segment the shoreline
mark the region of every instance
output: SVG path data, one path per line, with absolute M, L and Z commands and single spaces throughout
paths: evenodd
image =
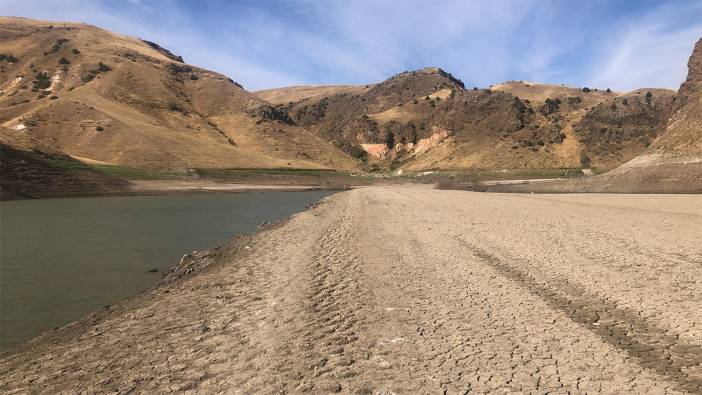
M 302 210 L 269 223 L 265 222 L 253 232 L 234 235 L 222 244 L 206 250 L 194 251 L 184 254 L 179 261 L 163 271 L 162 278 L 151 286 L 133 295 L 122 298 L 97 310 L 88 313 L 79 319 L 45 331 L 27 340 L 0 351 L 0 359 L 18 353 L 27 348 L 36 347 L 46 344 L 57 344 L 67 342 L 79 335 L 90 326 L 98 325 L 102 321 L 136 308 L 142 300 L 151 298 L 160 289 L 205 272 L 211 266 L 215 266 L 223 263 L 225 258 L 231 258 L 235 256 L 242 259 L 249 250 L 249 246 L 254 238 L 259 237 L 265 233 L 283 226 L 292 218 L 315 208 L 331 195 L 312 203 Z M 186 195 L 189 193 L 173 193 L 159 194 L 119 195 L 124 196 Z M 296 192 L 322 190 L 323 189 L 274 189 L 278 191 Z M 231 193 L 248 192 L 259 192 L 274 191 L 269 189 L 256 191 L 248 190 L 231 192 Z M 209 193 L 228 193 L 225 191 L 212 191 Z M 92 196 L 96 197 L 109 197 L 107 196 Z
M 312 207 L 207 251 L 186 255 L 159 285 L 0 354 L 0 392 L 109 392 L 113 391 L 158 392 L 200 391 L 205 392 L 289 392 L 414 393 L 431 389 L 453 393 L 468 388 L 482 393 L 504 389 L 541 392 L 551 389 L 628 393 L 664 391 L 695 392 L 702 388 L 697 368 L 701 361 L 691 348 L 702 346 L 695 328 L 701 309 L 694 290 L 702 273 L 695 259 L 701 251 L 695 241 L 701 215 L 699 196 L 607 195 L 510 195 L 434 189 L 430 186 L 407 185 L 360 188 L 328 196 Z M 389 207 L 412 207 L 412 215 L 389 215 Z M 633 263 L 646 266 L 648 276 L 631 276 Z M 655 286 L 662 292 L 640 293 Z M 679 230 L 674 234 L 665 232 L 671 225 Z M 680 283 L 681 274 L 693 281 Z M 656 265 L 663 258 L 669 265 Z M 626 336 L 616 335 L 626 327 Z
M 204 194 L 245 193 L 274 192 L 274 191 L 291 192 L 322 191 L 340 191 L 352 189 L 359 186 L 335 185 L 291 185 L 269 184 L 257 184 L 222 182 L 209 180 L 203 181 L 157 180 L 130 180 L 128 189 L 116 191 L 102 191 L 88 190 L 69 193 L 59 193 L 36 197 L 16 197 L 1 199 L 0 201 L 40 200 L 49 199 L 76 198 L 103 197 L 155 196 L 191 195 Z

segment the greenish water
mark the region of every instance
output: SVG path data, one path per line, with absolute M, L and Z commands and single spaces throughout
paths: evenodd
M 160 280 L 164 270 L 178 263 L 184 254 L 217 246 L 237 234 L 252 232 L 264 221 L 273 221 L 303 210 L 307 204 L 331 194 L 331 192 L 314 191 L 310 192 L 276 192 L 167 196 L 79 198 L 0 202 L 0 349 L 22 342 L 48 329 L 60 326 L 123 298 L 141 292 Z M 158 269 L 157 273 L 148 273 L 152 269 Z

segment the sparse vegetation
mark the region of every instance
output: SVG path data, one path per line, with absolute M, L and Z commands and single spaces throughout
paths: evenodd
M 81 78 L 82 82 L 86 83 L 92 81 L 98 74 L 107 72 L 111 71 L 111 68 L 107 65 L 102 62 L 99 62 L 98 67 L 95 69 L 89 70 L 87 74 L 83 75 Z
M 561 103 L 561 100 L 557 98 L 553 99 L 549 98 L 547 98 L 544 103 L 544 105 L 538 110 L 544 115 L 549 115 L 554 113 L 558 111 L 560 107 Z
M 583 92 L 587 93 L 591 92 L 591 89 L 587 87 L 583 87 L 582 90 Z
M 395 143 L 395 136 L 393 132 L 390 132 L 386 134 L 385 143 L 388 148 L 391 149 L 394 147 Z
M 188 115 L 188 112 L 176 103 L 172 102 L 168 104 L 168 109 L 171 111 L 182 113 L 184 115 Z M 216 128 L 216 125 L 213 125 L 209 120 L 208 123 Z
M 363 160 L 367 160 L 368 154 L 360 145 L 354 144 L 356 145 L 352 145 L 348 153 L 351 156 L 355 158 Z
M 585 151 L 581 151 L 580 156 L 580 163 L 582 168 L 586 168 L 586 169 L 591 167 L 591 160 L 590 158 Z
M 97 126 L 95 130 L 98 132 L 100 132 L 104 131 L 104 128 L 100 126 Z
M 15 57 L 10 53 L 11 54 L 0 54 L 0 63 L 1 61 L 5 61 L 8 63 L 17 63 L 18 61 L 19 60 Z
M 59 58 L 58 64 L 63 65 L 67 65 L 71 63 L 71 62 L 64 57 L 63 56 L 60 60 Z
M 73 50 L 72 48 L 72 53 L 78 55 L 76 54 L 80 54 L 80 50 L 76 48 L 74 48 Z
M 51 85 L 51 81 L 49 75 L 45 72 L 38 72 L 35 77 L 36 79 L 32 81 L 35 89 L 41 90 L 49 88 Z
M 63 44 L 69 41 L 69 39 L 62 38 L 57 40 L 54 44 L 48 51 L 44 52 L 44 55 L 47 55 L 52 54 L 58 52 Z
M 98 68 L 97 70 L 102 73 L 111 71 L 111 68 L 102 62 L 99 62 Z

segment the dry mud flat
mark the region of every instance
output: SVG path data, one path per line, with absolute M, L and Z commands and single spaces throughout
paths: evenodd
M 419 186 L 363 188 L 334 195 L 315 208 L 292 217 L 287 223 L 194 259 L 214 262 L 198 273 L 191 274 L 22 346 L 0 359 L 0 393 L 39 392 L 164 392 L 233 393 L 330 392 L 373 393 L 555 392 L 560 393 L 701 393 L 702 385 L 702 195 L 518 195 L 441 191 Z

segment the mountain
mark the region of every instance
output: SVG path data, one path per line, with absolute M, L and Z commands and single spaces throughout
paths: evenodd
M 626 187 L 632 184 L 649 185 L 655 191 L 670 191 L 702 193 L 702 38 L 696 43 L 688 63 L 688 76 L 679 89 L 674 113 L 664 130 L 643 153 L 606 176 L 606 181 L 616 188 Z
M 400 74 L 363 89 L 339 91 L 332 89 L 306 87 L 302 92 L 311 92 L 294 102 L 293 88 L 266 91 L 266 97 L 282 98 L 276 108 L 287 113 L 295 122 L 334 144 L 349 154 L 377 167 L 401 168 L 412 171 L 523 168 L 613 168 L 631 159 L 646 149 L 664 127 L 674 108 L 675 92 L 661 89 L 647 89 L 623 94 L 607 90 L 583 89 L 515 81 L 495 85 L 487 89 L 466 89 L 462 82 L 440 68 L 434 67 Z
M 48 22 L 3 16 L 0 20 L 0 123 L 5 127 L 0 130 L 0 142 L 16 148 L 64 153 L 82 160 L 136 167 L 171 168 L 317 168 L 354 169 L 358 163 L 327 142 L 293 123 L 288 116 L 226 76 L 184 63 L 182 58 L 152 42 L 116 34 L 85 24 Z
M 85 24 L 45 22 L 4 16 L 0 23 L 0 142 L 14 148 L 53 154 L 65 154 L 84 163 L 152 168 L 292 168 L 349 170 L 402 169 L 410 171 L 441 170 L 591 168 L 608 170 L 627 162 L 634 163 L 681 154 L 687 158 L 699 150 L 699 63 L 691 58 L 691 75 L 679 94 L 665 89 L 641 89 L 626 93 L 516 81 L 495 84 L 487 89 L 469 88 L 451 74 L 437 67 L 399 73 L 380 83 L 366 85 L 302 86 L 264 90 L 252 93 L 224 75 L 187 64 L 179 56 L 153 42 L 116 34 Z
M 612 103 L 618 110 L 624 107 L 623 99 L 629 99 L 629 105 L 637 108 L 633 113 L 637 116 L 620 118 L 634 124 L 645 125 L 644 118 L 658 126 L 668 112 L 656 113 L 655 108 L 661 107 L 669 110 L 668 102 L 672 101 L 671 116 L 659 133 L 652 132 L 647 138 L 656 135 L 650 144 L 632 159 L 610 172 L 594 177 L 535 184 L 503 185 L 488 186 L 487 190 L 506 192 L 605 192 L 628 193 L 702 193 L 702 38 L 696 44 L 688 63 L 688 76 L 681 86 L 677 95 L 670 101 L 667 91 L 647 90 L 642 103 L 638 96 L 625 95 L 617 98 Z M 596 105 L 591 113 L 591 119 L 584 123 L 586 127 L 596 131 L 598 122 L 603 121 L 611 123 L 612 118 L 608 115 L 607 102 Z M 639 96 L 642 90 L 634 93 Z M 641 141 L 640 146 L 648 145 Z
M 648 152 L 666 155 L 672 158 L 687 158 L 693 161 L 702 161 L 702 37 L 696 44 L 688 63 L 688 74 L 686 81 L 682 83 L 678 93 L 678 101 L 676 111 L 666 129 L 652 144 Z

